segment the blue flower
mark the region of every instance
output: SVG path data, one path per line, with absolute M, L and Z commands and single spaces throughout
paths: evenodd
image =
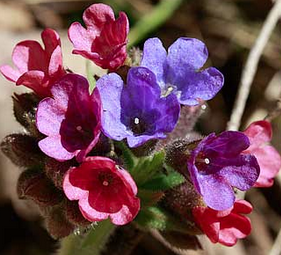
M 114 73 L 109 74 L 102 77 L 97 81 L 97 86 L 99 90 L 101 97 L 103 109 L 102 124 L 102 129 L 105 135 L 112 139 L 119 141 L 127 138 L 128 147 L 136 147 L 141 145 L 151 139 L 158 139 L 165 138 L 167 132 L 171 132 L 174 128 L 179 117 L 180 106 L 175 95 L 171 94 L 165 97 L 161 97 L 161 90 L 157 83 L 154 73 L 144 67 L 134 67 L 129 70 L 127 78 L 127 83 L 125 85 L 120 76 Z
M 157 82 L 161 89 L 164 96 L 172 93 L 176 95 L 181 104 L 190 106 L 197 105 L 200 99 L 203 100 L 208 100 L 213 98 L 223 86 L 224 81 L 224 77 L 216 68 L 210 67 L 204 70 L 201 70 L 208 57 L 208 52 L 204 43 L 197 39 L 183 37 L 176 40 L 169 48 L 167 53 L 161 42 L 158 38 L 152 38 L 147 40 L 144 45 L 143 53 L 143 57 L 141 62 L 141 66 L 146 67 L 152 71 L 156 76 Z

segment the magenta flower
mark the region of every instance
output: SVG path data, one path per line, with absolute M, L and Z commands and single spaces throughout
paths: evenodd
M 252 208 L 251 204 L 244 200 L 236 200 L 232 208 L 222 211 L 217 211 L 212 209 L 208 207 L 195 207 L 192 212 L 196 223 L 198 224 L 201 229 L 208 237 L 213 243 L 220 243 L 227 246 L 232 246 L 236 244 L 238 239 L 244 238 L 250 234 L 251 230 L 251 223 L 249 218 L 241 214 L 250 214 L 253 208 Z
M 110 7 L 104 4 L 93 4 L 83 12 L 83 20 L 86 26 L 86 30 L 79 22 L 74 22 L 70 27 L 68 31 L 69 38 L 74 46 L 73 53 L 81 55 L 86 58 L 92 60 L 97 65 L 105 69 L 115 70 L 123 64 L 127 55 L 126 51 L 127 37 L 129 30 L 129 24 L 127 16 L 124 12 L 120 12 L 119 18 L 115 20 L 114 13 Z
M 15 69 L 7 65 L 0 66 L 1 73 L 9 80 L 16 83 L 16 85 L 23 85 L 33 90 L 39 97 L 46 97 L 51 95 L 50 89 L 53 84 L 66 74 L 66 73 L 63 67 L 62 59 L 61 44 L 59 36 L 53 29 L 45 29 L 41 35 L 45 48 L 44 50 L 37 41 L 29 40 L 23 41 L 17 44 L 13 50 L 12 59 L 16 68 Z
M 140 209 L 140 200 L 136 197 L 137 191 L 137 187 L 134 181 L 128 172 L 116 165 L 114 161 L 105 157 L 88 157 L 79 167 L 71 168 L 66 174 L 64 178 L 63 189 L 69 200 L 79 200 L 79 208 L 84 217 L 90 221 L 101 221 L 106 219 L 109 217 L 114 225 L 123 225 L 128 223 L 134 219 Z
M 165 95 L 172 93 L 176 95 L 181 104 L 191 106 L 199 104 L 200 100 L 210 100 L 217 94 L 224 84 L 224 77 L 216 68 L 210 67 L 206 69 L 202 69 L 206 62 L 208 57 L 208 51 L 204 43 L 197 39 L 191 38 L 183 37 L 176 40 L 168 49 L 168 54 L 166 51 L 161 42 L 158 38 L 150 38 L 145 42 L 143 52 L 143 57 L 141 61 L 141 65 L 151 70 L 156 76 L 157 81 L 162 90 L 162 94 Z
M 129 147 L 137 147 L 152 139 L 162 139 L 166 137 L 166 133 L 171 132 L 174 128 L 179 117 L 180 106 L 175 95 L 172 94 L 166 97 L 161 97 L 160 87 L 157 85 L 155 76 L 149 69 L 142 67 L 134 67 L 129 70 L 127 78 L 127 85 L 122 81 L 121 77 L 114 73 L 104 76 L 97 81 L 97 86 L 100 92 L 103 108 L 102 125 L 103 133 L 109 138 L 120 141 L 126 138 L 128 143 Z
M 36 123 L 39 131 L 47 136 L 47 137 L 40 141 L 39 144 L 40 149 L 47 155 L 59 161 L 63 161 L 68 160 L 76 156 L 78 161 L 82 161 L 87 154 L 94 146 L 97 142 L 100 134 L 101 105 L 99 93 L 96 88 L 90 96 L 89 91 L 89 85 L 86 79 L 80 75 L 72 74 L 68 74 L 52 87 L 51 92 L 54 98 L 45 98 L 39 103 L 36 118 Z
M 217 136 L 213 133 L 201 140 L 195 149 L 191 151 L 190 157 L 188 160 L 188 168 L 191 178 L 196 190 L 201 194 L 206 205 L 215 210 L 225 210 L 232 207 L 235 200 L 233 186 L 243 191 L 244 191 L 253 186 L 257 179 L 259 174 L 259 166 L 256 158 L 252 155 L 247 154 L 247 155 L 241 153 L 248 148 L 250 144 L 249 139 L 242 132 L 226 131 Z
M 266 121 L 256 121 L 251 124 L 244 132 L 245 135 L 247 135 L 250 141 L 250 147 L 242 153 L 248 154 L 252 154 L 256 157 L 260 167 L 260 174 L 254 186 L 259 187 L 269 187 L 273 185 L 274 180 L 273 180 L 278 173 L 281 167 L 281 158 L 278 152 L 273 146 L 269 145 L 272 137 L 272 131 L 271 124 Z

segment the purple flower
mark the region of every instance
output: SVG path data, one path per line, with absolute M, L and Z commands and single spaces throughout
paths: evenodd
M 193 183 L 196 189 L 202 196 L 206 204 L 211 208 L 219 211 L 228 209 L 233 206 L 235 199 L 234 191 L 232 187 L 235 187 L 243 191 L 249 189 L 256 181 L 259 175 L 260 169 L 256 159 L 253 155 L 247 154 L 240 154 L 249 147 L 250 143 L 248 137 L 241 132 L 230 131 L 226 131 L 217 136 L 213 133 L 203 139 L 191 153 L 188 163 L 188 169 Z
M 223 86 L 224 78 L 222 74 L 215 68 L 211 67 L 204 70 L 201 70 L 208 57 L 208 52 L 204 43 L 196 39 L 183 37 L 176 40 L 169 48 L 167 53 L 161 42 L 158 38 L 152 38 L 147 40 L 144 45 L 143 54 L 141 65 L 153 71 L 156 76 L 158 84 L 161 88 L 163 96 L 164 95 L 171 93 L 177 94 L 178 99 L 181 104 L 190 106 L 198 104 L 200 99 L 203 100 L 208 100 L 213 98 Z
M 36 120 L 37 126 L 39 131 L 48 136 L 40 141 L 39 144 L 40 149 L 47 155 L 59 161 L 63 161 L 68 160 L 76 156 L 78 161 L 82 161 L 90 150 L 92 149 L 97 142 L 100 134 L 101 103 L 99 93 L 96 88 L 90 96 L 89 91 L 89 85 L 86 79 L 80 75 L 72 74 L 68 74 L 51 88 L 51 92 L 54 98 L 45 98 L 39 103 L 37 113 Z
M 97 81 L 97 86 L 100 93 L 103 107 L 102 128 L 105 135 L 112 139 L 119 141 L 126 138 L 128 143 L 129 147 L 136 147 L 151 139 L 157 139 L 166 137 L 165 133 L 172 131 L 175 126 L 179 116 L 180 106 L 175 95 L 172 94 L 166 97 L 161 97 L 161 91 L 156 81 L 155 75 L 149 70 L 143 67 L 137 67 L 129 69 L 126 86 L 120 77 L 114 73 L 104 76 Z

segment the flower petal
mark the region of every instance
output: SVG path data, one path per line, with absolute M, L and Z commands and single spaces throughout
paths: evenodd
M 50 98 L 46 98 L 40 102 L 37 109 L 36 118 L 36 122 L 38 130 L 42 133 L 46 135 L 55 135 L 59 134 L 61 122 L 63 121 L 65 112 L 65 109 L 61 107 L 58 104 L 54 99 Z
M 215 153 L 224 157 L 235 157 L 248 148 L 250 144 L 248 137 L 241 132 L 233 131 L 225 131 L 220 134 L 207 145 L 205 150 L 207 154 L 211 153 Z
M 240 156 L 236 158 L 227 159 L 216 159 L 216 162 L 213 163 L 215 164 L 219 163 L 217 164 L 226 165 L 217 173 L 221 176 L 232 186 L 244 191 L 247 190 L 253 186 L 257 179 L 259 175 L 259 171 L 260 169 L 257 161 L 255 157 L 251 155 L 240 155 Z
M 16 82 L 21 75 L 21 73 L 17 70 L 8 65 L 4 65 L 0 66 L 0 72 L 4 75 L 5 79 L 6 77 L 9 81 Z
M 76 49 L 82 49 L 85 51 L 91 51 L 92 42 L 95 37 L 95 35 L 94 31 L 91 33 L 89 33 L 79 22 L 76 22 L 72 23 L 68 31 L 68 36 L 73 45 L 75 49 L 72 53 L 77 54 L 81 54 Z
M 70 152 L 68 151 L 62 146 L 60 136 L 49 136 L 40 141 L 39 142 L 38 144 L 41 150 L 47 155 L 57 160 L 58 161 L 65 161 L 73 158 L 76 154 L 76 152 Z
M 208 57 L 208 51 L 204 43 L 198 39 L 182 37 L 178 39 L 169 47 L 168 52 L 167 63 L 170 70 L 174 73 L 178 72 L 181 76 L 187 70 L 197 71 L 199 69 L 204 65 Z
M 140 201 L 137 197 L 134 201 L 133 205 L 123 205 L 122 209 L 118 212 L 116 213 L 110 214 L 110 217 L 112 221 L 115 225 L 124 225 L 132 221 L 136 216 L 139 211 L 140 207 Z
M 143 51 L 143 56 L 141 62 L 141 66 L 146 67 L 153 72 L 156 76 L 156 78 L 160 86 L 164 89 L 165 85 L 164 76 L 164 64 L 166 60 L 167 56 L 167 53 L 161 42 L 158 38 L 152 38 L 145 41 Z
M 88 201 L 88 197 L 86 197 L 84 198 L 79 200 L 79 208 L 83 216 L 88 220 L 93 222 L 97 221 L 101 221 L 106 219 L 109 217 L 109 213 L 100 212 L 95 210 L 95 209 L 91 207 Z
M 69 169 L 64 176 L 63 185 L 63 189 L 65 194 L 69 200 L 79 200 L 80 198 L 87 197 L 89 192 L 89 191 L 83 189 L 77 186 L 74 186 L 72 182 L 70 181 L 70 177 L 74 172 L 78 172 L 75 170 L 78 168 L 71 168 L 73 169 Z M 77 181 L 78 181 L 75 177 L 73 178 Z
M 206 205 L 215 210 L 224 210 L 228 209 L 233 206 L 235 200 L 235 196 L 233 190 L 224 178 L 217 174 L 206 175 L 202 175 L 198 174 L 198 181 L 200 190 L 199 191 L 202 196 L 204 201 Z
M 35 41 L 30 40 L 26 40 L 21 42 L 16 45 L 13 51 L 12 56 L 13 61 L 21 73 L 27 72 L 27 71 L 31 70 L 35 70 L 46 71 L 48 68 L 48 60 L 44 51 L 39 43 Z
M 190 106 L 200 104 L 199 100 L 210 100 L 219 92 L 222 87 L 224 83 L 224 78 L 221 72 L 215 68 L 211 67 L 203 71 L 195 72 L 186 71 L 184 75 L 176 77 L 177 80 L 170 83 L 176 85 L 178 91 L 180 92 L 179 101 L 182 104 Z
M 55 77 L 57 80 L 60 76 L 61 77 L 66 74 L 65 70 L 63 68 L 62 58 L 62 54 L 61 47 L 59 46 L 57 46 L 51 54 L 50 57 L 49 65 L 48 69 L 48 73 L 50 77 Z
M 260 174 L 255 184 L 255 187 L 269 187 L 273 185 L 273 180 L 280 170 L 281 168 L 281 158 L 279 152 L 272 146 L 269 145 L 254 149 L 249 153 L 252 153 L 257 159 L 258 163 L 260 167 Z
M 113 10 L 110 6 L 103 4 L 99 3 L 101 4 L 94 4 L 89 7 L 84 11 L 83 16 L 83 20 L 87 27 L 94 31 L 99 31 L 104 27 L 105 23 L 113 21 L 115 19 Z
M 123 86 L 123 82 L 121 78 L 116 73 L 112 73 L 102 77 L 98 80 L 96 85 L 100 93 L 102 103 L 103 107 L 102 122 L 102 128 L 105 135 L 112 139 L 119 141 L 130 135 L 131 132 L 127 130 L 126 126 L 121 122 L 121 106 L 120 102 L 121 94 Z
M 42 40 L 44 44 L 45 48 L 45 51 L 48 57 L 50 58 L 50 57 L 53 53 L 56 48 L 61 46 L 61 43 L 60 38 L 57 32 L 52 29 L 48 28 L 44 30 L 43 31 L 41 34 Z
M 16 82 L 16 85 L 23 85 L 31 89 L 38 95 L 42 97 L 45 97 L 50 96 L 50 88 L 48 88 L 48 79 L 43 71 L 33 70 L 23 73 Z

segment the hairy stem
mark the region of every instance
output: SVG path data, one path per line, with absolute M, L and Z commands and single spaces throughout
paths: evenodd
M 106 221 L 99 222 L 97 226 L 96 226 L 87 233 L 86 236 L 77 236 L 73 234 L 65 238 L 61 242 L 61 246 L 57 254 L 58 255 L 100 255 L 105 248 L 110 236 L 114 232 L 115 226 L 108 220 L 104 220 Z

